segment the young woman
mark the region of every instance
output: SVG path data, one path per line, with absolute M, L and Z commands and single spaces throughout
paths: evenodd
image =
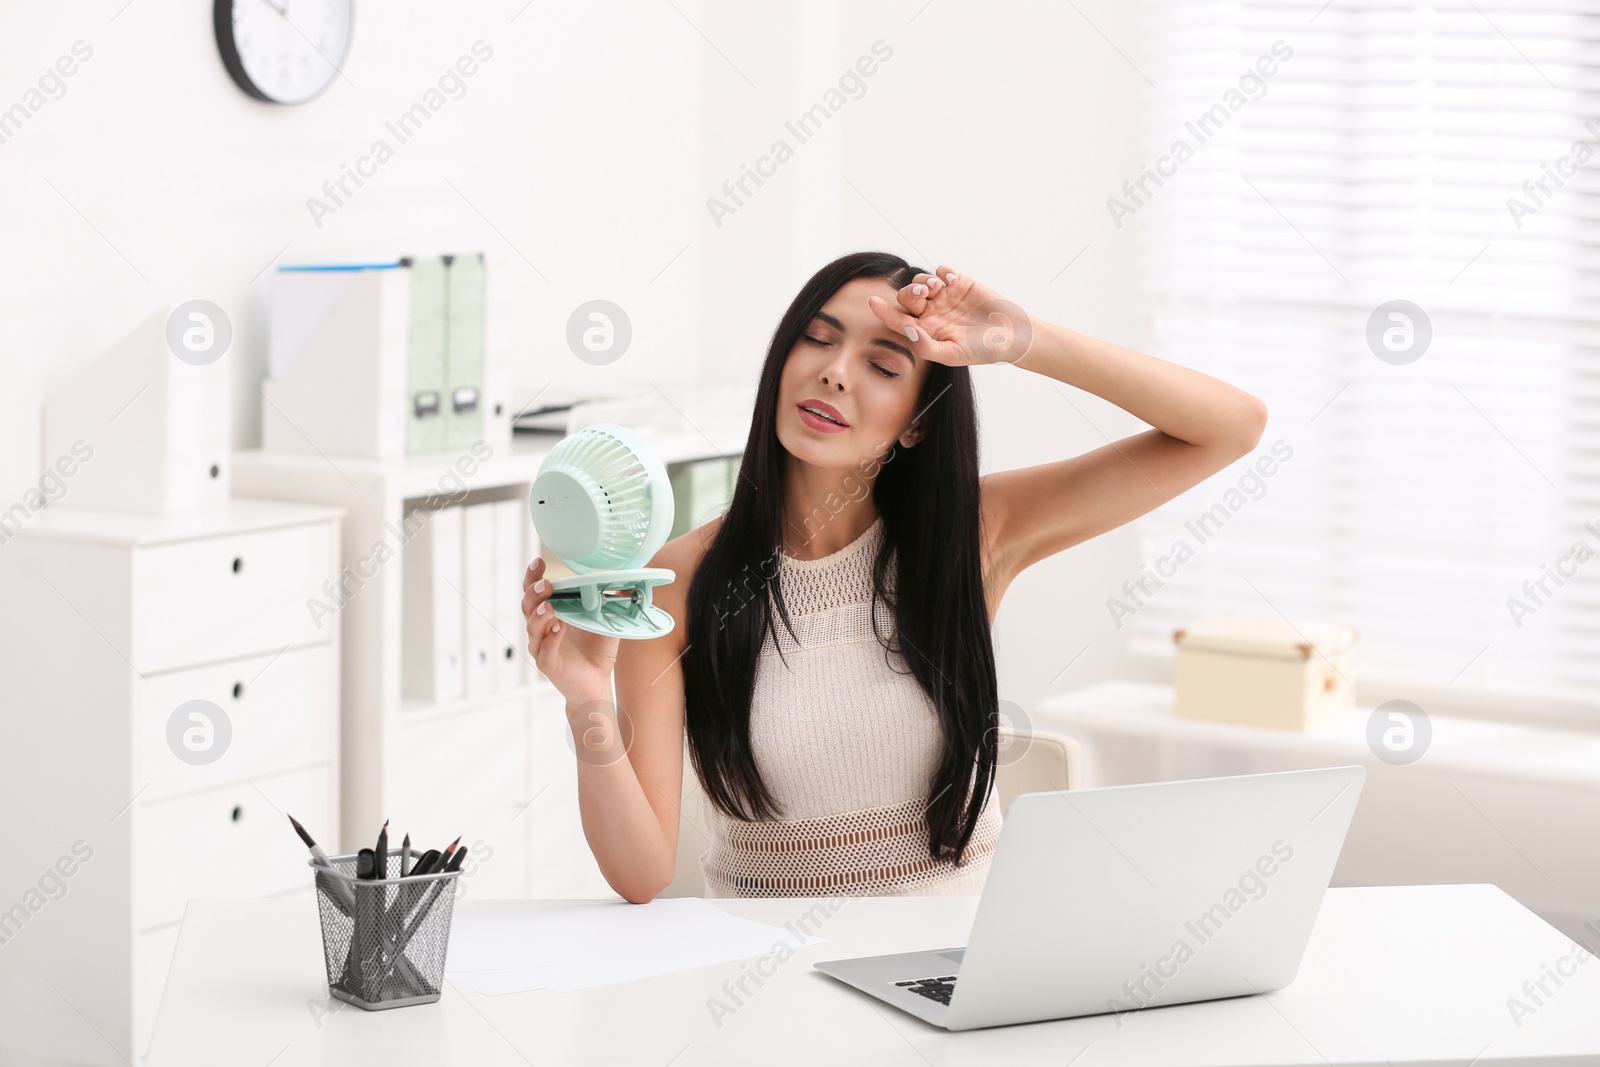
M 1010 581 L 1038 561 L 1132 520 L 1217 472 L 1255 447 L 1267 417 L 1259 399 L 1204 374 L 1034 319 L 980 283 L 944 265 L 928 274 L 887 253 L 856 253 L 830 263 L 806 283 L 781 319 L 767 353 L 734 499 L 722 515 L 665 545 L 651 563 L 677 573 L 653 598 L 678 624 L 666 638 L 620 642 L 556 623 L 541 558 L 527 570 L 524 602 L 530 654 L 563 696 L 579 754 L 579 796 L 584 832 L 606 880 L 627 901 L 648 902 L 674 878 L 685 743 L 707 797 L 709 847 L 701 859 L 708 896 L 980 893 L 1001 821 L 994 786 L 998 691 L 990 627 Z M 1093 392 L 1155 428 L 1073 458 L 979 477 L 977 417 L 969 365 L 1000 362 Z

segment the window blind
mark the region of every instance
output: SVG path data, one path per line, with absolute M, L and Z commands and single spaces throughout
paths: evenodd
M 1170 657 L 1173 629 L 1219 611 L 1354 624 L 1361 635 L 1356 664 L 1363 698 L 1506 703 L 1600 715 L 1600 301 L 1594 300 L 1600 248 L 1600 4 L 1574 0 L 1436 5 L 1354 0 L 1299 4 L 1152 0 L 1137 67 L 1149 82 L 1138 173 L 1107 197 L 1111 223 L 1139 242 L 1140 291 L 1158 355 L 1221 377 L 1262 397 L 1272 416 L 1257 453 L 1139 521 L 1145 567 L 1106 608 L 1136 651 Z M 1373 313 L 1396 299 L 1416 306 L 1398 318 Z

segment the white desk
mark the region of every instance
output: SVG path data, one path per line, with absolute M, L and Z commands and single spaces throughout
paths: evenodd
M 575 993 L 540 991 L 489 998 L 449 986 L 437 1004 L 368 1013 L 327 998 L 316 915 L 310 900 L 197 900 L 188 908 L 146 1067 L 213 1067 L 217 1064 L 433 1065 L 626 1064 L 632 1067 L 693 1067 L 704 1064 L 1014 1065 L 1206 1064 L 1219 1065 L 1416 1063 L 1493 1064 L 1600 1064 L 1600 960 L 1585 961 L 1519 1029 L 1506 1003 L 1574 946 L 1495 887 L 1478 885 L 1330 889 L 1299 975 L 1290 988 L 1264 996 L 1155 1009 L 1123 1018 L 1105 1016 L 949 1034 L 842 986 L 809 966 L 812 960 L 961 944 L 970 928 L 976 897 L 874 898 L 849 901 L 819 928 L 827 943 L 802 950 L 718 1026 L 707 1005 L 742 968 L 735 963 Z M 797 920 L 813 902 L 795 899 L 715 902 L 732 913 L 776 924 Z M 560 903 L 465 900 L 463 908 L 560 906 Z

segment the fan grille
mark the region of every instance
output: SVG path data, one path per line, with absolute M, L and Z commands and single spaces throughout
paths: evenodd
M 553 451 L 549 459 L 589 487 L 600 518 L 600 535 L 594 551 L 577 560 L 567 561 L 596 569 L 615 569 L 626 565 L 639 551 L 649 533 L 652 502 L 649 486 L 649 472 L 631 447 L 610 433 L 591 427 L 565 438 Z

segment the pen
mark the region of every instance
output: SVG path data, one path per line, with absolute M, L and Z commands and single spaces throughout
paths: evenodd
M 387 835 L 388 820 L 387 819 L 380 830 L 374 850 L 374 879 L 382 880 L 387 877 L 388 858 Z
M 420 877 L 435 872 L 442 854 L 437 850 L 431 849 L 420 854 L 408 872 L 402 877 L 418 881 L 400 888 L 393 911 L 397 924 L 403 927 L 405 922 L 429 887 L 420 883 Z
M 442 854 L 439 850 L 428 850 L 417 863 L 411 872 L 413 876 L 437 875 L 447 873 L 447 864 L 450 858 L 450 851 L 456 848 L 456 842 L 452 842 Z M 408 921 L 411 916 L 418 913 L 417 903 L 434 887 L 424 886 L 412 887 L 402 903 L 400 913 L 402 925 Z
M 428 888 L 425 900 L 416 910 L 406 924 L 397 941 L 394 958 L 382 975 L 380 982 L 386 980 L 398 962 L 405 958 L 405 952 L 410 942 L 418 931 L 433 905 L 449 884 L 449 880 L 440 879 L 436 884 Z M 468 849 L 462 848 L 452 854 L 450 863 L 442 874 L 458 870 L 466 855 Z M 451 848 L 456 847 L 453 842 Z
M 359 953 L 364 938 L 377 939 L 374 891 L 357 888 L 355 892 L 354 927 L 350 941 L 344 969 L 347 988 L 357 991 L 369 991 L 368 985 L 362 981 L 364 968 L 370 963 L 361 959 Z M 355 878 L 362 881 L 372 880 L 375 867 L 374 854 L 371 849 L 363 848 L 358 851 Z
M 458 872 L 467 852 L 466 848 L 457 848 L 459 836 L 429 867 L 424 873 L 436 875 Z M 419 909 L 413 909 L 411 904 L 407 904 L 407 910 L 403 917 L 403 921 L 407 921 L 414 915 L 424 913 L 431 907 L 443 884 L 442 879 L 437 885 L 418 889 L 418 897 L 427 894 L 426 903 Z
M 441 878 L 432 886 L 427 888 L 427 895 L 423 904 L 410 916 L 399 943 L 401 952 L 407 944 L 424 918 L 439 896 L 451 881 Z M 442 868 L 434 873 L 451 873 L 459 868 L 460 862 L 465 856 L 467 849 L 461 849 L 452 856 L 452 865 L 447 868 Z
M 402 928 L 395 939 L 394 955 L 390 965 L 379 979 L 380 983 L 387 980 L 394 967 L 405 959 L 405 950 L 427 912 L 437 898 L 443 879 L 436 885 L 414 885 L 403 888 L 394 912 Z M 446 859 L 459 841 L 459 837 L 443 853 L 432 848 L 423 853 L 409 872 L 409 877 L 418 878 L 425 875 L 447 873 Z M 459 850 L 454 854 L 461 857 L 465 850 Z M 409 959 L 405 965 L 410 968 Z

